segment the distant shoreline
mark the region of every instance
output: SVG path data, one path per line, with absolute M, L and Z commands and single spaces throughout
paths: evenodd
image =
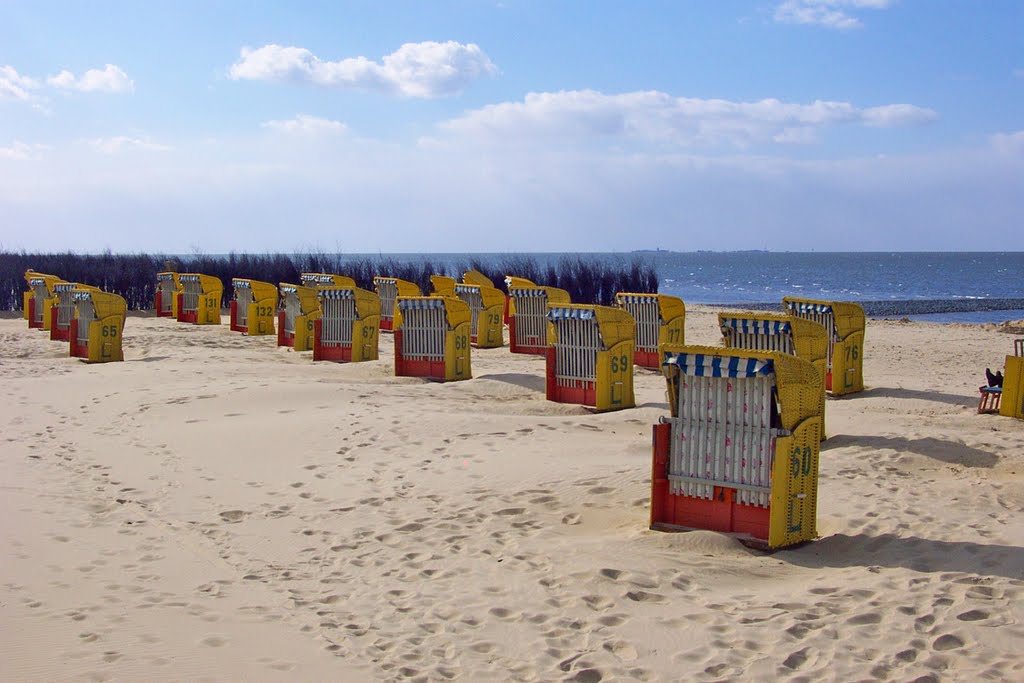
M 954 299 L 857 301 L 864 307 L 866 315 L 874 317 L 905 315 L 918 315 L 940 313 L 955 313 L 985 311 L 1007 311 L 1024 310 L 1024 298 L 992 298 L 988 299 Z M 771 311 L 781 310 L 781 302 L 759 302 L 749 303 L 738 302 L 734 303 L 702 303 L 702 305 L 718 308 L 726 308 Z

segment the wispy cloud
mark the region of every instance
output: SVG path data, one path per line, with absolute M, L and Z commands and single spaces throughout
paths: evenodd
M 892 5 L 895 0 L 785 0 L 776 6 L 774 17 L 777 22 L 788 23 L 818 25 L 841 30 L 861 28 L 863 24 L 852 12 L 865 9 L 885 9 Z
M 228 69 L 231 79 L 285 82 L 307 82 L 323 86 L 372 90 L 420 98 L 435 98 L 457 94 L 477 79 L 496 73 L 497 68 L 477 45 L 448 42 L 407 43 L 391 54 L 384 56 L 379 63 L 361 56 L 334 61 L 323 61 L 307 49 L 269 44 L 256 49 L 242 48 L 240 59 Z
M 1000 133 L 990 136 L 989 141 L 993 148 L 1001 154 L 1008 156 L 1019 156 L 1024 160 L 1024 130 L 1010 133 Z
M 908 104 L 893 104 L 861 109 L 847 102 L 819 101 L 803 104 L 770 99 L 748 102 L 714 99 L 678 98 L 659 91 L 642 91 L 610 95 L 591 90 L 528 94 L 523 101 L 502 103 L 483 107 L 441 124 L 442 130 L 498 141 L 513 140 L 518 144 L 531 138 L 587 139 L 614 138 L 703 147 L 727 146 L 742 147 L 762 142 L 806 143 L 814 140 L 818 131 L 836 125 L 860 125 L 876 127 L 920 126 L 936 119 L 938 115 L 932 110 Z
M 262 127 L 280 132 L 291 134 L 313 135 L 328 134 L 341 134 L 347 132 L 347 126 L 342 122 L 305 114 L 298 114 L 295 118 L 286 120 L 272 120 L 261 123 Z
M 173 148 L 169 146 L 153 142 L 149 140 L 124 136 L 113 136 L 115 137 L 97 138 L 85 141 L 90 145 L 102 153 L 110 155 L 132 150 L 159 151 L 168 151 Z
M 42 158 L 42 152 L 51 149 L 49 146 L 40 144 L 29 144 L 18 141 L 14 141 L 10 147 L 0 147 L 0 159 L 5 159 L 19 161 L 34 160 Z
M 61 89 L 89 92 L 119 93 L 133 91 L 134 83 L 119 66 L 107 63 L 103 69 L 89 69 L 80 77 L 76 77 L 71 71 L 63 70 L 56 75 L 48 78 L 47 82 L 50 86 Z
M 32 92 L 39 87 L 39 82 L 31 77 L 20 75 L 15 68 L 7 65 L 0 67 L 0 100 L 9 99 L 30 102 L 34 101 L 35 97 Z

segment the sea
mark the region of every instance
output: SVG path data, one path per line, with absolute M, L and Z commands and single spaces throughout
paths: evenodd
M 659 292 L 678 296 L 689 303 L 777 307 L 783 296 L 862 302 L 869 316 L 905 318 L 934 322 L 961 322 L 982 323 L 1024 319 L 1024 252 L 785 252 L 763 251 L 716 252 L 683 252 L 657 250 L 614 253 L 526 253 L 540 265 L 556 264 L 562 259 L 580 257 L 626 265 L 635 260 L 655 266 L 660 282 Z M 461 254 L 358 254 L 351 257 L 390 258 L 402 261 L 422 260 L 449 267 L 453 273 L 473 260 L 497 266 L 509 259 L 510 254 L 481 253 Z

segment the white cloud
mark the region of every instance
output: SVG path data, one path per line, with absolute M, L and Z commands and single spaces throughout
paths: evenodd
M 1024 130 L 1011 133 L 1000 133 L 990 136 L 989 140 L 992 147 L 999 153 L 1008 156 L 1020 156 L 1024 159 Z
M 308 135 L 333 134 L 341 134 L 347 132 L 347 126 L 342 122 L 304 114 L 298 114 L 294 119 L 284 120 L 272 120 L 261 123 L 262 127 L 285 133 Z
M 819 25 L 842 30 L 859 28 L 864 25 L 859 19 L 849 13 L 850 10 L 873 9 L 887 9 L 895 0 L 785 0 L 776 6 L 774 17 L 776 21 L 786 23 Z
M 42 152 L 51 149 L 49 146 L 40 144 L 29 144 L 16 141 L 9 147 L 0 147 L 0 159 L 6 159 L 19 161 L 40 159 L 42 156 Z
M 476 79 L 497 73 L 497 68 L 477 45 L 448 41 L 443 43 L 435 42 L 407 43 L 378 63 L 361 56 L 334 61 L 323 61 L 307 49 L 269 44 L 256 49 L 242 48 L 240 60 L 230 67 L 229 76 L 236 80 L 306 82 L 332 87 L 348 87 L 395 93 L 410 97 L 433 98 L 457 94 Z
M 868 126 L 889 128 L 894 127 L 915 126 L 927 124 L 937 119 L 937 114 L 932 110 L 907 104 L 891 104 L 862 110 L 863 123 Z
M 130 150 L 163 151 L 168 151 L 172 149 L 170 146 L 154 143 L 146 139 L 142 139 L 123 136 L 115 136 L 107 138 L 98 138 L 86 141 L 92 146 L 102 153 L 111 155 Z
M 31 92 L 39 87 L 38 81 L 29 77 L 20 75 L 12 66 L 0 66 L 0 100 L 10 99 L 28 102 L 34 101 L 35 97 Z
M 527 94 L 523 101 L 489 105 L 440 124 L 443 130 L 484 139 L 521 143 L 530 138 L 569 140 L 604 138 L 708 147 L 727 145 L 741 147 L 762 142 L 805 143 L 812 140 L 817 130 L 836 125 L 863 125 L 877 127 L 891 127 L 924 124 L 937 118 L 935 111 L 906 104 L 895 104 L 863 109 L 846 102 L 816 101 L 805 104 L 783 102 L 775 99 L 746 102 L 715 99 L 677 98 L 659 91 L 641 91 L 611 95 L 590 90 Z
M 962 226 L 985 224 L 989 241 L 1011 251 L 1024 248 L 1018 217 L 1024 214 L 1024 155 L 1019 154 L 1022 136 L 1012 130 L 973 148 L 938 149 L 918 156 L 893 152 L 881 159 L 874 148 L 855 158 L 815 158 L 805 151 L 792 158 L 764 153 L 707 154 L 670 145 L 565 146 L 560 144 L 514 145 L 498 150 L 483 149 L 472 137 L 445 136 L 439 146 L 415 146 L 343 135 L 300 145 L 256 130 L 210 143 L 200 138 L 159 154 L 127 153 L 96 160 L 92 147 L 71 145 L 32 163 L 0 163 L 0 214 L 10 223 L 24 226 L 22 247 L 33 250 L 55 241 L 70 249 L 88 250 L 98 228 L 115 250 L 181 251 L 181 245 L 199 244 L 206 252 L 298 250 L 309 246 L 352 252 L 438 251 L 438 245 L 456 245 L 459 251 L 546 250 L 628 250 L 650 245 L 687 250 L 722 248 L 721 234 L 730 234 L 730 243 L 782 249 L 854 250 L 936 249 L 969 250 L 977 239 Z M 281 225 L 303 225 L 301 233 L 281 229 Z
M 133 90 L 135 84 L 120 67 L 112 64 L 106 64 L 103 70 L 95 69 L 87 70 L 79 79 L 71 72 L 66 69 L 46 80 L 49 85 L 56 88 L 86 92 L 101 92 L 114 93 L 129 92 Z

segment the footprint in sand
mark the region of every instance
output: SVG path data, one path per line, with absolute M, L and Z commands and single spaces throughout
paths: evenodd
M 228 510 L 220 513 L 220 517 L 227 523 L 239 523 L 247 514 L 245 511 L 239 510 Z
M 229 642 L 226 638 L 219 636 L 209 636 L 200 641 L 200 644 L 210 647 L 221 647 L 227 644 Z

